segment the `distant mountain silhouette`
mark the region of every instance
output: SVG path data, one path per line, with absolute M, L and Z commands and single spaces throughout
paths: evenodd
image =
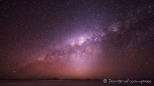
M 54 79 L 50 79 L 53 80 L 60 80 L 57 78 L 52 78 Z

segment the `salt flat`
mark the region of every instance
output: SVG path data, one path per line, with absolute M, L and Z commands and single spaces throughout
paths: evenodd
M 108 84 L 110 83 L 106 84 L 102 82 L 104 81 L 99 80 L 101 81 L 91 80 L 1 80 L 0 82 L 0 86 L 115 86 L 120 85 L 118 84 Z M 135 86 L 139 86 L 142 84 L 120 84 L 121 85 L 125 85 L 130 86 L 134 85 Z M 150 84 L 146 85 L 148 84 L 144 85 L 145 86 L 152 86 L 152 84 Z

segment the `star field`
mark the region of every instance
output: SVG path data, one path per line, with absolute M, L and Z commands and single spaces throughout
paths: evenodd
M 122 78 L 154 78 L 154 68 L 153 70 L 154 62 L 154 4 L 153 0 L 48 0 L 44 1 L 40 0 L 1 0 L 0 3 L 0 79 L 50 79 L 54 78 L 65 79 L 87 79 Z

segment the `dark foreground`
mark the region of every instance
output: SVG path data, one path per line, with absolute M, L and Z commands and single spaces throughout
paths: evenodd
M 119 85 L 123 86 L 125 85 L 130 86 L 134 85 L 132 86 L 141 86 L 141 84 L 115 84 L 103 83 L 103 81 L 95 81 L 81 80 L 83 81 L 79 80 L 30 80 L 32 81 L 28 80 L 29 81 L 24 80 L 20 81 L 22 80 L 6 80 L 8 81 L 4 80 L 1 80 L 0 82 L 0 86 L 115 86 Z M 142 86 L 153 86 L 153 84 L 145 84 L 143 85 L 142 83 Z

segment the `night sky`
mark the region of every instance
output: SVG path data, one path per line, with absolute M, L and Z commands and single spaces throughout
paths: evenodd
M 125 78 L 154 78 L 154 0 L 0 0 L 0 79 L 50 79 L 54 78 L 65 79 L 95 79 L 114 78 L 118 79 Z

